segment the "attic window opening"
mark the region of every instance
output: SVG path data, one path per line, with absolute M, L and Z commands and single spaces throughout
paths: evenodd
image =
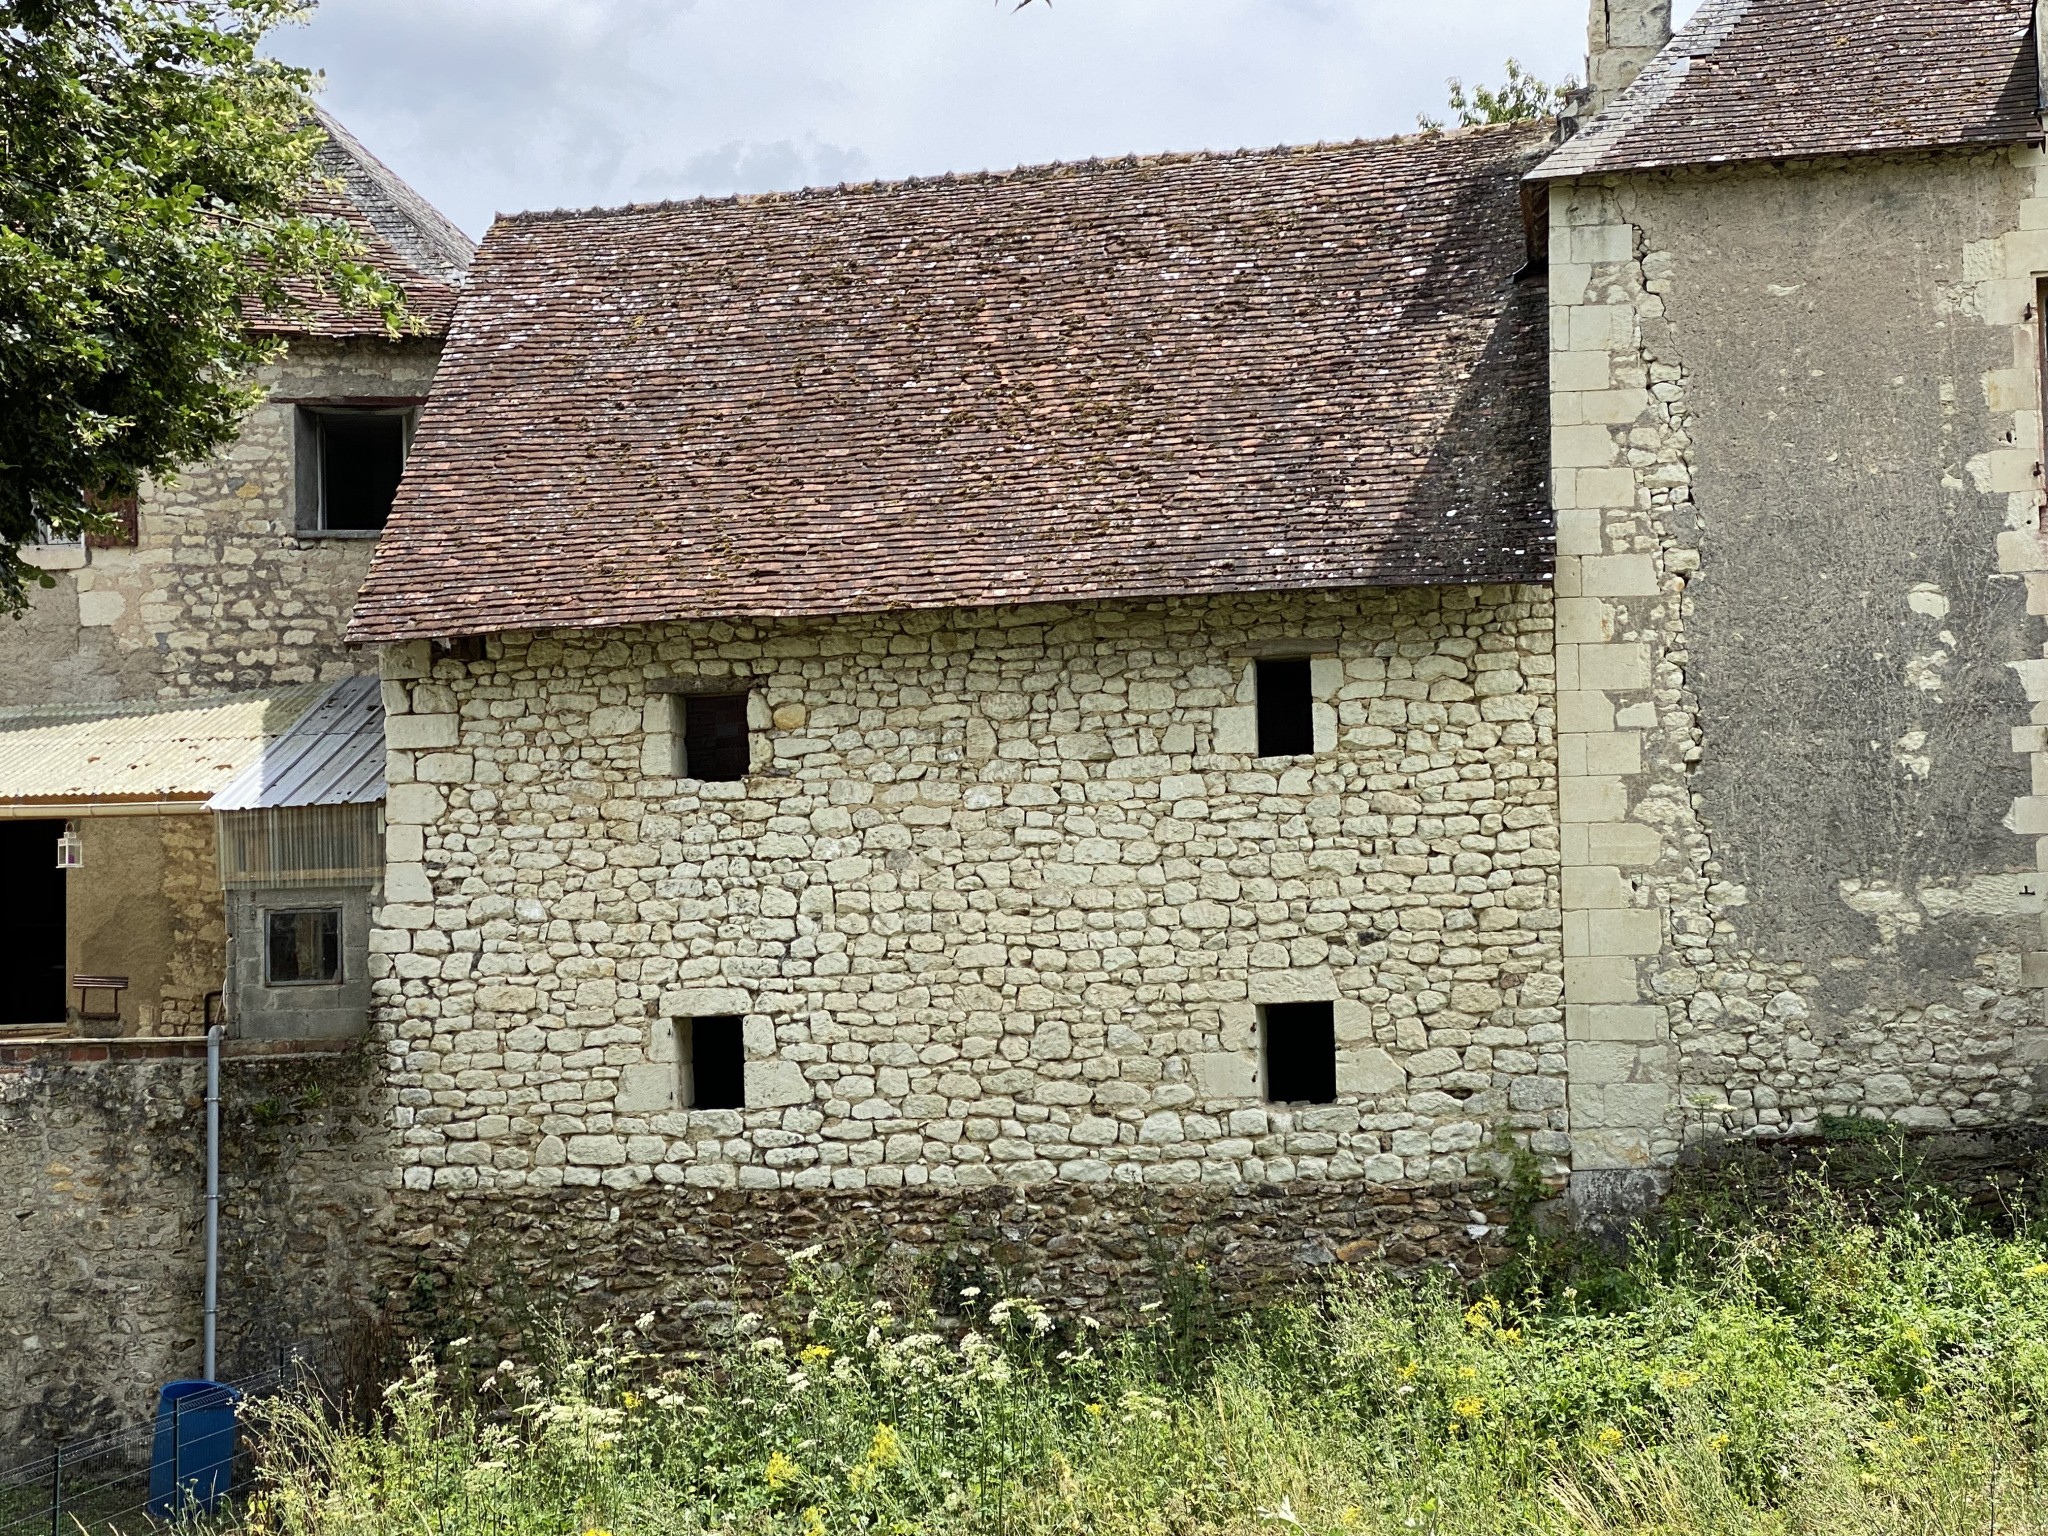
M 1259 757 L 1312 755 L 1315 749 L 1311 665 L 1308 657 L 1261 659 L 1257 661 L 1255 681 Z
M 696 1016 L 679 1021 L 677 1033 L 680 1050 L 681 1098 L 685 1107 L 703 1110 L 745 1108 L 744 1073 L 744 1030 L 741 1016 Z
M 1270 1004 L 1261 1009 L 1261 1038 L 1266 1099 L 1271 1102 L 1325 1104 L 1337 1100 L 1334 1005 L 1329 1002 Z
M 299 407 L 299 525 L 302 532 L 354 535 L 374 534 L 386 527 L 405 465 L 415 414 L 410 408 L 303 407 Z
M 726 694 L 671 694 L 676 752 L 675 775 L 680 778 L 709 782 L 736 782 L 746 778 L 750 760 L 750 742 L 747 719 L 749 695 L 743 692 Z

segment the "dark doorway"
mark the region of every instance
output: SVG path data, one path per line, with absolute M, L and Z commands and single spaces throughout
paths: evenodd
M 0 820 L 0 1024 L 55 1024 L 66 1020 L 66 874 L 57 867 L 58 841 L 65 828 L 62 821 Z

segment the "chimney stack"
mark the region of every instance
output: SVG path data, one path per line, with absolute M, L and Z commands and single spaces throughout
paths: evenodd
M 1672 0 L 1592 0 L 1589 24 L 1585 118 L 1599 113 L 1621 93 L 1672 38 Z

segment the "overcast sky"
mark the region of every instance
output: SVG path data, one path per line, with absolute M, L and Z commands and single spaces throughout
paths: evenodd
M 323 0 L 311 24 L 278 34 L 277 53 L 326 72 L 325 101 L 372 149 L 472 234 L 481 236 L 495 211 L 615 204 L 1162 150 L 1226 149 L 1412 132 L 1419 112 L 1443 113 L 1446 76 L 1497 82 L 1510 55 L 1549 80 L 1582 70 L 1587 0 L 1055 0 L 1016 12 L 1011 0 Z

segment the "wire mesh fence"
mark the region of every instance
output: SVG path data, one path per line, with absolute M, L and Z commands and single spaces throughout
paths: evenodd
M 241 1429 L 247 1404 L 297 1383 L 304 1365 L 296 1347 L 285 1349 L 267 1369 L 220 1383 L 184 1383 L 187 1390 L 160 1405 L 147 1423 L 92 1436 L 58 1439 L 45 1454 L 0 1465 L 0 1536 L 115 1536 L 169 1523 L 233 1492 L 238 1462 L 246 1457 Z

